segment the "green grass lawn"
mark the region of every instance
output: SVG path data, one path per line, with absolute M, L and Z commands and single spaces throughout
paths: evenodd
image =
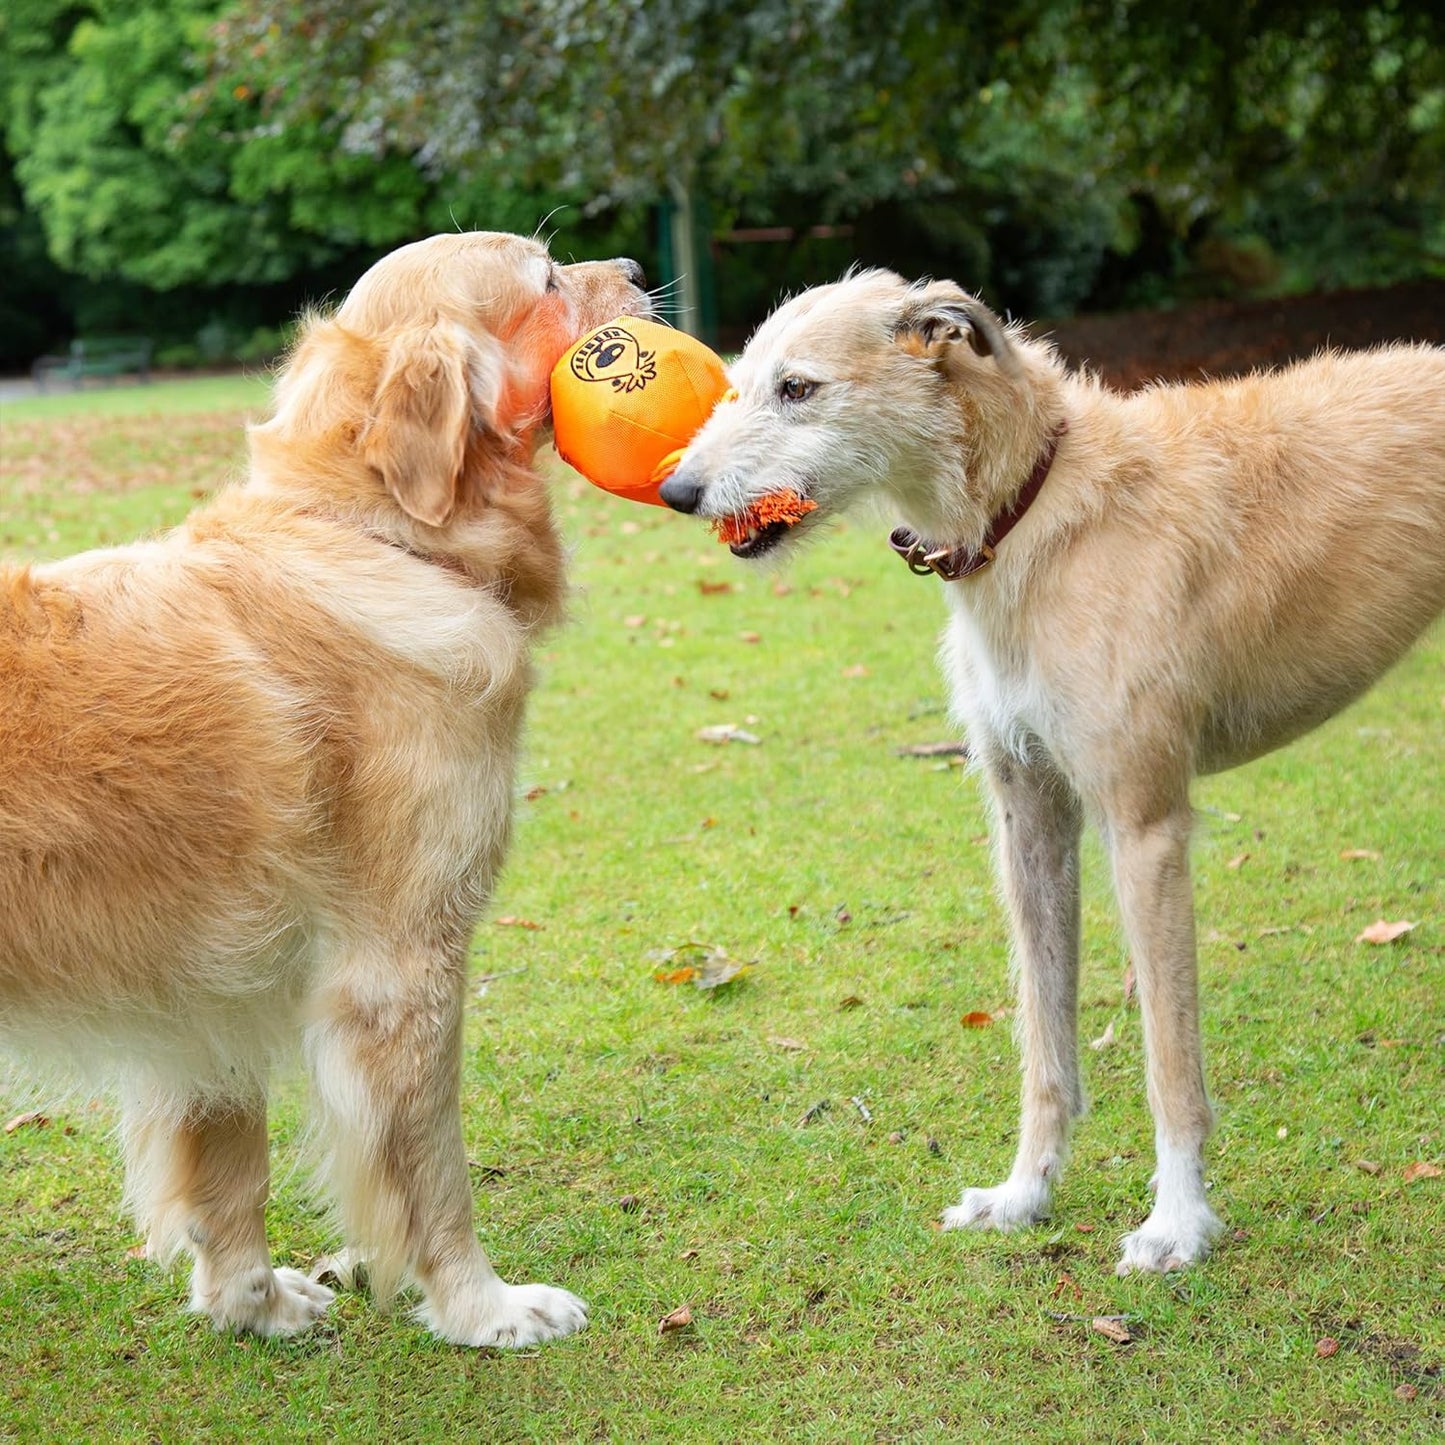
M 944 615 L 938 586 L 909 575 L 882 542 L 883 523 L 854 522 L 780 575 L 746 571 L 688 520 L 604 497 L 558 466 L 554 496 L 575 553 L 573 621 L 544 644 L 524 760 L 517 846 L 477 945 L 464 1107 L 483 1241 L 504 1276 L 567 1285 L 593 1303 L 583 1335 L 518 1355 L 461 1351 L 347 1293 L 321 1329 L 291 1342 L 231 1340 L 181 1312 L 185 1281 L 130 1258 L 107 1102 L 72 1098 L 0 1140 L 0 1440 L 888 1441 L 1437 1439 L 1445 1425 L 1445 1181 L 1410 1167 L 1445 1162 L 1445 630 L 1439 627 L 1373 694 L 1297 746 L 1200 786 L 1195 866 L 1209 1080 L 1219 1115 L 1210 1172 L 1227 1233 L 1210 1264 L 1175 1277 L 1116 1279 L 1117 1239 L 1144 1216 L 1151 1155 L 1138 1011 L 1122 1002 L 1124 963 L 1098 846 L 1087 853 L 1082 1035 L 1114 1042 L 1084 1054 L 1092 1099 L 1051 1224 L 1012 1236 L 937 1233 L 934 1222 L 965 1184 L 998 1182 L 1012 1159 L 1018 1071 L 1008 1022 L 961 1024 L 1008 1007 L 1007 951 L 975 781 L 941 759 L 898 756 L 898 748 L 949 737 L 933 646 Z M 171 523 L 242 464 L 241 419 L 261 403 L 258 383 L 194 383 L 7 407 L 0 431 L 0 555 L 52 555 Z M 278 1258 L 303 1263 L 337 1243 L 294 1151 L 305 1099 L 296 1081 L 278 1098 L 272 1236 Z M 753 966 L 715 992 L 673 981 L 692 942 Z M 1379 917 L 1418 925 L 1385 947 L 1353 941 Z M 1126 1315 L 1133 1342 L 1122 1346 L 1089 1326 L 1095 1315 Z M 761 742 L 709 745 L 698 730 L 730 722 Z M 658 1320 L 686 1303 L 693 1326 L 661 1336 Z M 16 1079 L 14 1110 L 37 1101 Z

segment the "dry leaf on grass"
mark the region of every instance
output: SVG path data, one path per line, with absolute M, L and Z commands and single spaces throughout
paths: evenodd
M 1315 1348 L 1316 1355 L 1321 1358 L 1328 1358 L 1337 1353 L 1340 1347 L 1339 1342 L 1336 1338 L 1326 1336 L 1317 1341 Z
M 762 741 L 759 736 L 734 724 L 726 723 L 706 726 L 698 730 L 695 735 L 698 740 L 715 745 L 723 745 L 734 742 L 750 745 L 758 745 Z
M 894 749 L 896 756 L 929 758 L 954 756 L 967 758 L 969 754 L 967 743 L 955 740 L 933 742 L 899 746 Z
M 1090 1328 L 1119 1345 L 1125 1345 L 1132 1342 L 1132 1336 L 1123 1320 L 1117 1317 L 1098 1316 L 1090 1319 Z
M 1441 1166 L 1425 1161 L 1415 1161 L 1404 1169 L 1403 1176 L 1405 1183 L 1412 1183 L 1421 1179 L 1441 1177 L 1443 1172 Z
M 1416 922 L 1402 920 L 1390 921 L 1380 918 L 1360 932 L 1355 939 L 1356 944 L 1362 942 L 1374 945 L 1382 945 L 1395 941 L 1418 926 Z
M 705 596 L 729 594 L 734 590 L 732 582 L 725 580 L 717 580 L 699 579 L 697 584 L 700 593 Z
M 1114 1045 L 1116 1041 L 1115 1037 L 1114 1022 L 1112 1018 L 1107 1025 L 1104 1033 L 1090 1042 L 1090 1048 L 1097 1051 Z
M 1250 853 L 1246 852 L 1242 852 L 1229 859 L 1226 865 L 1229 869 L 1237 870 L 1251 857 Z
M 33 1110 L 14 1116 L 4 1124 L 4 1134 L 9 1135 L 24 1127 L 43 1128 L 48 1126 L 50 1122 L 49 1118 L 41 1111 Z
M 673 965 L 654 970 L 654 980 L 672 985 L 690 982 L 701 989 L 717 989 L 751 971 L 753 962 L 731 958 L 723 948 L 698 942 L 688 942 L 676 947 L 650 951 L 647 957 L 652 964 Z
M 693 1318 L 690 1306 L 685 1304 L 673 1310 L 659 1321 L 658 1334 L 662 1336 L 688 1328 L 693 1324 Z
M 1361 1171 L 1371 1176 L 1378 1176 L 1382 1171 L 1382 1166 L 1377 1162 L 1365 1159 L 1355 1160 L 1355 1167 Z
M 787 1051 L 805 1051 L 808 1047 L 805 1042 L 795 1038 L 784 1036 L 770 1036 L 767 1041 L 774 1047 Z
M 976 1029 L 987 1027 L 993 1022 L 994 1016 L 988 1012 L 976 1010 L 966 1013 L 959 1021 L 964 1028 Z
M 546 926 L 541 923 L 522 917 L 510 915 L 497 917 L 494 921 L 496 926 L 511 927 L 516 927 L 528 930 L 541 931 Z
M 1378 851 L 1370 849 L 1357 849 L 1345 849 L 1339 853 L 1339 857 L 1342 861 L 1361 860 L 1379 860 L 1382 856 Z

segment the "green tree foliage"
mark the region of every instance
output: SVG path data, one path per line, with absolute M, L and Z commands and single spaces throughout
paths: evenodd
M 1445 30 L 1434 6 L 1402 0 L 1332 10 L 1297 0 L 1203 0 L 1187 8 L 1137 0 L 1030 0 L 1004 7 L 981 0 L 624 0 L 239 0 L 216 54 L 213 94 L 238 83 L 256 90 L 260 124 L 305 122 L 332 134 L 339 149 L 381 159 L 402 154 L 436 175 L 492 177 L 510 187 L 553 187 L 605 205 L 654 199 L 679 181 L 708 198 L 717 229 L 778 219 L 854 222 L 866 256 L 958 257 L 982 279 L 1038 308 L 1061 309 L 1108 285 L 1111 262 L 1139 253 L 1143 267 L 1176 277 L 1186 255 L 1227 283 L 1291 280 L 1270 271 L 1277 250 L 1299 257 L 1302 280 L 1363 281 L 1445 266 L 1440 174 L 1445 115 Z
M 680 186 L 705 201 L 716 236 L 742 226 L 846 225 L 847 241 L 730 251 L 733 302 L 832 273 L 855 256 L 912 271 L 946 270 L 1035 315 L 1216 287 L 1352 284 L 1445 269 L 1445 21 L 1424 0 L 1387 0 L 1333 9 L 1297 0 L 1196 0 L 1189 8 L 1143 0 L 727 0 L 8 0 L 0 15 L 0 121 L 24 204 L 41 221 L 51 257 L 69 272 L 163 288 L 273 285 L 452 224 L 530 229 L 559 201 L 592 233 L 580 249 L 640 249 L 648 206 Z

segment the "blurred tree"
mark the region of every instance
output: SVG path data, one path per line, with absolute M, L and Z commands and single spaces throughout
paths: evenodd
M 257 124 L 319 126 L 341 150 L 381 160 L 403 154 L 431 173 L 566 190 L 601 206 L 659 198 L 678 188 L 706 195 L 719 232 L 738 218 L 855 222 L 868 259 L 963 258 L 978 280 L 1031 309 L 1066 310 L 1102 284 L 1127 288 L 1130 268 L 1112 264 L 1140 249 L 1166 274 L 1219 268 L 1221 284 L 1269 280 L 1274 247 L 1332 252 L 1324 269 L 1340 283 L 1445 266 L 1441 165 L 1445 131 L 1445 12 L 1420 0 L 1389 0 L 1332 10 L 1303 0 L 1199 0 L 1187 8 L 1137 0 L 1026 0 L 1009 7 L 974 0 L 488 0 L 237 0 L 216 52 L 210 95 L 244 84 L 258 95 Z
M 1085 303 L 1123 304 L 1203 291 L 1367 282 L 1445 270 L 1445 11 L 1422 0 L 1382 0 L 1331 9 L 1303 0 L 1196 0 L 1188 7 L 1133 0 L 728 0 L 8 0 L 0 13 L 0 123 L 26 210 L 40 219 L 51 256 L 67 271 L 158 287 L 262 286 L 355 263 L 397 241 L 454 224 L 531 230 L 555 203 L 574 205 L 580 250 L 641 249 L 645 209 L 672 193 L 706 198 L 714 238 L 744 226 L 777 226 L 798 238 L 787 246 L 730 250 L 734 272 L 719 289 L 727 305 L 746 311 L 855 257 L 916 273 L 943 270 L 1030 314 L 1060 314 Z M 849 226 L 846 244 L 805 239 L 817 223 Z

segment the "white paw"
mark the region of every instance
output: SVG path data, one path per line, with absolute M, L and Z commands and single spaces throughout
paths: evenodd
M 453 1343 L 481 1347 L 519 1348 L 568 1335 L 585 1328 L 588 1322 L 588 1306 L 580 1298 L 563 1289 L 540 1284 L 508 1285 L 496 1279 L 478 1296 L 467 1302 L 451 1302 L 444 1308 L 429 1300 L 418 1309 L 418 1318 L 438 1336 Z
M 1222 1228 L 1222 1223 L 1202 1199 L 1168 1210 L 1156 1208 L 1139 1228 L 1123 1238 L 1123 1254 L 1115 1272 L 1121 1276 L 1136 1272 L 1166 1273 L 1199 1262 L 1207 1256 L 1212 1242 Z
M 1021 1184 L 1011 1180 L 991 1189 L 968 1189 L 963 1195 L 959 1205 L 945 1210 L 942 1221 L 944 1229 L 973 1228 L 989 1228 L 1001 1231 L 1009 1231 L 1032 1224 L 1046 1217 L 1052 1200 L 1046 1180 L 1038 1179 Z
M 244 1331 L 265 1336 L 294 1334 L 309 1327 L 324 1314 L 334 1297 L 333 1291 L 295 1269 L 258 1266 L 219 1282 L 207 1280 L 198 1264 L 192 1283 L 191 1310 L 208 1315 L 217 1329 Z

